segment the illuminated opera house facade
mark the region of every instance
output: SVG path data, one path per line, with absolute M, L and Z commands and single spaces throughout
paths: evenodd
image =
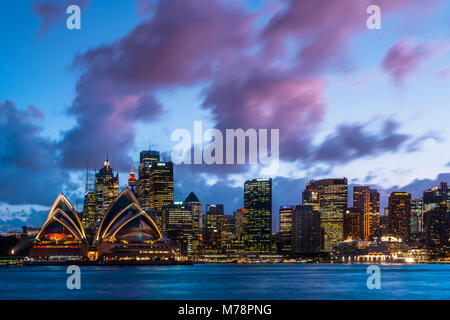
M 112 261 L 167 261 L 180 259 L 179 250 L 170 246 L 167 242 L 161 240 L 163 236 L 150 215 L 141 208 L 134 194 L 130 189 L 126 188 L 118 195 L 108 208 L 95 233 L 92 241 L 88 241 L 80 218 L 75 209 L 64 195 L 60 194 L 54 203 L 44 224 L 36 238 L 30 252 L 30 259 L 70 259 L 107 262 Z

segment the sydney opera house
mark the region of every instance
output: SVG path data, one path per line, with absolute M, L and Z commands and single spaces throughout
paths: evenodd
M 179 250 L 170 246 L 167 242 L 161 241 L 162 235 L 152 218 L 141 208 L 134 194 L 130 189 L 126 188 L 116 198 L 107 210 L 95 233 L 93 241 L 89 242 L 79 216 L 74 208 L 63 194 L 59 195 L 54 203 L 44 224 L 36 238 L 35 242 L 30 251 L 30 258 L 40 260 L 50 259 L 55 260 L 77 260 L 111 262 L 118 261 L 150 261 L 168 261 L 180 259 Z

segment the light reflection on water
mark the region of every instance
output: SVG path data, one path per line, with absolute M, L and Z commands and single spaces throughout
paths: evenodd
M 0 299 L 450 299 L 450 282 L 449 277 L 450 265 L 429 264 L 425 265 L 381 265 L 381 290 L 368 290 L 366 284 L 368 274 L 366 274 L 367 265 L 309 264 L 262 264 L 258 265 L 218 264 L 188 266 L 109 266 L 103 267 L 81 266 L 81 290 L 67 290 L 66 285 L 66 266 L 6 267 L 0 268 Z

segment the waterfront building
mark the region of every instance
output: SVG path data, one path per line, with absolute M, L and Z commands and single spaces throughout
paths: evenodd
M 379 224 L 380 202 L 380 194 L 376 189 L 372 189 L 368 186 L 353 186 L 353 207 L 360 210 L 362 213 L 362 232 L 361 239 L 371 240 L 375 237 L 379 236 Z
M 84 229 L 80 219 L 75 209 L 66 197 L 61 193 L 55 201 L 50 210 L 48 216 L 36 238 L 36 240 L 30 250 L 30 257 L 36 259 L 58 259 L 62 257 L 66 259 L 80 259 L 87 254 L 88 243 Z
M 425 240 L 429 246 L 434 247 L 444 246 L 448 245 L 449 237 L 449 232 L 450 222 L 447 204 L 446 202 L 442 202 L 440 206 L 424 212 L 424 226 Z
M 270 253 L 271 247 L 272 208 L 272 178 L 266 179 L 255 179 L 246 181 L 244 185 L 244 207 L 245 211 L 244 216 L 244 234 L 246 251 L 253 253 L 266 254 Z
M 364 221 L 363 215 L 364 215 L 362 210 L 358 208 L 353 207 L 346 209 L 344 216 L 344 240 L 359 240 L 363 239 L 364 234 L 363 229 L 363 219 Z
M 295 206 L 280 206 L 279 213 L 279 234 L 280 240 L 279 238 L 281 249 L 281 253 L 287 255 L 292 252 L 291 240 L 292 222 L 292 216 Z
M 64 195 L 59 195 L 53 205 L 45 222 L 37 236 L 30 251 L 30 257 L 34 259 L 90 260 L 92 261 L 101 260 L 105 263 L 117 261 L 127 263 L 131 261 L 143 261 L 158 262 L 164 260 L 174 261 L 181 258 L 179 250 L 166 242 L 160 241 L 162 237 L 161 233 L 152 219 L 140 206 L 134 194 L 130 189 L 126 188 L 113 201 L 105 213 L 98 227 L 92 242 L 88 242 L 85 231 L 76 211 Z
M 446 203 L 448 208 L 450 208 L 450 190 L 447 186 L 447 182 L 442 181 L 439 186 L 436 186 L 423 192 L 423 210 L 428 211 L 440 207 L 440 203 Z
M 95 175 L 94 191 L 96 204 L 94 221 L 95 219 L 95 226 L 97 227 L 104 216 L 108 208 L 112 203 L 119 193 L 119 180 L 118 173 L 114 176 L 113 170 L 109 161 L 107 157 L 102 168 Z
M 177 249 L 164 242 L 160 242 L 162 235 L 159 229 L 149 214 L 141 208 L 137 199 L 132 191 L 128 187 L 121 192 L 108 209 L 103 218 L 97 231 L 93 245 L 89 249 L 88 255 L 89 260 L 118 261 L 131 261 L 135 260 L 144 261 L 149 261 L 171 260 L 175 259 L 178 253 Z
M 388 219 L 389 229 L 389 233 L 394 236 L 401 239 L 407 243 L 410 239 L 410 225 L 411 203 L 411 194 L 403 192 L 392 192 L 389 198 L 389 214 Z
M 179 249 L 182 254 L 189 254 L 189 255 L 193 253 L 193 249 L 192 245 L 193 241 L 193 220 L 191 208 L 186 206 L 181 202 L 175 202 L 169 206 L 164 208 L 164 215 L 165 233 L 169 239 L 175 242 Z
M 313 210 L 313 206 L 297 205 L 292 214 L 292 222 L 291 239 L 292 253 L 296 255 L 318 253 L 321 251 L 321 225 L 320 212 Z
M 331 252 L 334 245 L 343 240 L 343 227 L 345 210 L 347 209 L 348 183 L 346 178 L 340 179 L 328 179 L 313 181 L 308 181 L 307 189 L 318 191 L 319 201 L 319 209 L 321 221 L 322 237 L 323 248 L 325 252 Z
M 411 202 L 411 239 L 415 240 L 419 240 L 422 239 L 423 229 L 423 201 L 422 197 L 417 199 L 412 199 Z

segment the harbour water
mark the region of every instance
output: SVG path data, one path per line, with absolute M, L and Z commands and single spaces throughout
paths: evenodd
M 319 264 L 201 264 L 189 266 L 81 266 L 81 290 L 67 290 L 66 281 L 69 276 L 65 266 L 14 266 L 0 267 L 0 299 L 206 299 L 317 299 L 450 299 L 450 264 L 381 265 L 381 289 L 368 290 L 367 285 L 367 265 Z

